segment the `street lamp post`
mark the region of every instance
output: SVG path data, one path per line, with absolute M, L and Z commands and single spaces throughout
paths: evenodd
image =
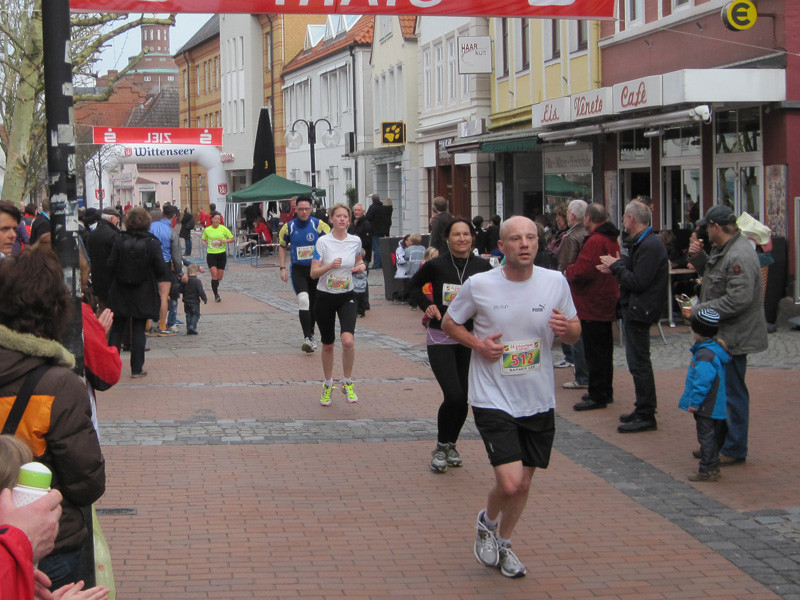
M 316 184 L 316 160 L 315 155 L 316 133 L 316 126 L 321 122 L 327 123 L 328 129 L 322 132 L 320 139 L 325 147 L 330 148 L 334 147 L 339 144 L 341 137 L 338 128 L 334 128 L 330 122 L 325 118 L 320 118 L 315 121 L 302 119 L 298 119 L 293 123 L 290 131 L 285 134 L 285 138 L 286 146 L 291 149 L 299 149 L 303 141 L 302 136 L 296 129 L 298 123 L 302 123 L 307 127 L 308 140 L 310 151 L 311 184 L 312 190 L 312 195 L 316 196 L 317 187 Z

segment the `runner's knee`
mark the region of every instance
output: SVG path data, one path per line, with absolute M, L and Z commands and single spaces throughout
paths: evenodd
M 297 296 L 299 306 L 299 310 L 310 310 L 310 301 L 308 292 L 300 292 Z

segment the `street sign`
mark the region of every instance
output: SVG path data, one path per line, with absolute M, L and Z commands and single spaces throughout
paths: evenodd
M 385 145 L 399 145 L 405 143 L 405 123 L 401 121 L 402 122 L 383 122 L 381 128 L 381 142 Z
M 757 17 L 757 8 L 751 0 L 736 0 L 725 5 L 722 10 L 722 19 L 725 26 L 732 31 L 742 31 L 750 28 L 756 23 Z

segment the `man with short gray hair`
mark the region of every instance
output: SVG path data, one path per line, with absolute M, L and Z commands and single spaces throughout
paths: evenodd
M 601 256 L 597 269 L 604 273 L 612 273 L 618 280 L 620 287 L 620 305 L 625 335 L 627 364 L 633 379 L 636 399 L 634 411 L 620 416 L 621 423 L 618 427 L 619 433 L 635 433 L 657 429 L 655 414 L 657 406 L 656 388 L 650 353 L 650 327 L 658 321 L 665 307 L 667 296 L 669 263 L 666 248 L 659 237 L 653 231 L 651 224 L 652 214 L 646 205 L 638 201 L 631 201 L 626 207 L 623 219 L 625 231 L 630 235 L 624 243 L 629 253 L 621 258 L 619 254 Z
M 567 221 L 569 228 L 562 238 L 562 241 L 557 254 L 558 270 L 564 273 L 569 265 L 574 264 L 577 259 L 587 235 L 584 220 L 587 204 L 584 200 L 577 199 L 570 202 L 567 209 Z M 574 378 L 566 383 L 561 386 L 566 389 L 587 389 L 589 380 L 588 366 L 586 361 L 583 341 L 580 337 L 574 345 L 561 344 L 565 359 L 553 366 L 557 368 L 574 368 Z

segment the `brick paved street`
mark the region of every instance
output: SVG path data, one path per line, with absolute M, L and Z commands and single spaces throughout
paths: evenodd
M 514 535 L 514 549 L 528 568 L 528 577 L 513 581 L 479 565 L 472 554 L 475 515 L 482 507 L 493 474 L 470 417 L 459 445 L 465 466 L 437 476 L 428 469 L 441 393 L 427 365 L 420 311 L 384 300 L 380 274 L 371 274 L 372 310 L 357 323 L 355 379 L 360 402 L 350 406 L 336 389 L 332 407 L 319 406 L 321 368 L 319 354 L 303 355 L 294 296 L 275 268 L 232 263 L 220 288 L 223 303 L 203 305 L 198 337 L 148 338 L 147 378 L 132 381 L 125 352 L 121 384 L 99 396 L 100 433 L 107 461 L 108 491 L 98 504 L 100 520 L 110 545 L 120 599 L 153 600 L 304 598 L 571 599 L 800 598 L 800 492 L 797 385 L 800 332 L 782 330 L 770 337 L 770 351 L 751 357 L 748 381 L 752 397 L 750 451 L 746 465 L 727 468 L 717 484 L 688 484 L 684 475 L 697 467 L 689 452 L 697 446 L 692 417 L 677 408 L 691 343 L 687 327 L 666 328 L 667 345 L 655 334 L 652 345 L 659 395 L 659 431 L 630 436 L 616 434 L 617 415 L 632 408 L 632 383 L 621 348 L 615 349 L 616 401 L 608 410 L 576 414 L 570 409 L 582 392 L 560 389 L 571 374 L 557 370 L 558 416 L 556 446 L 550 468 L 536 474 L 528 507 Z

